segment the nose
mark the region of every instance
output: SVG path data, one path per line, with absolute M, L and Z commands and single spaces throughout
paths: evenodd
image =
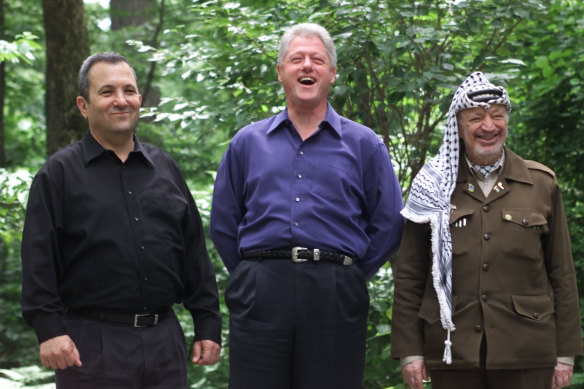
M 308 70 L 312 68 L 312 62 L 310 58 L 308 56 L 304 58 L 302 65 L 303 70 Z
M 491 115 L 486 115 L 483 121 L 483 129 L 488 130 L 492 130 L 496 128 L 494 121 L 490 116 Z
M 114 97 L 113 104 L 116 106 L 125 106 L 127 105 L 127 101 L 123 91 L 121 90 L 114 92 Z

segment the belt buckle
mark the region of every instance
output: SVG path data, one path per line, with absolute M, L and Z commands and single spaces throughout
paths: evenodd
M 306 262 L 309 260 L 307 259 L 298 258 L 298 251 L 301 250 L 308 250 L 307 248 L 303 247 L 293 247 L 291 251 L 292 253 L 292 261 L 296 263 Z
M 139 328 L 149 326 L 147 325 L 142 325 L 138 323 L 139 318 L 141 317 L 145 317 L 152 316 L 151 314 L 135 314 L 134 317 L 134 325 L 132 325 L 136 328 Z M 152 325 L 152 326 L 156 326 L 158 323 L 159 316 L 158 314 L 154 314 L 154 321 Z
M 350 257 L 343 255 L 343 260 L 342 265 L 347 266 L 352 265 L 353 263 L 353 259 Z

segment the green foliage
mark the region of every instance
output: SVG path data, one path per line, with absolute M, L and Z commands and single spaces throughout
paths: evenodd
M 407 197 L 410 180 L 426 160 L 435 153 L 441 141 L 441 131 L 453 91 L 471 71 L 482 70 L 492 80 L 506 86 L 514 105 L 508 145 L 523 156 L 545 163 L 556 171 L 563 193 L 570 228 L 580 290 L 584 292 L 584 173 L 580 167 L 584 147 L 583 88 L 584 80 L 584 4 L 577 0 L 469 0 L 457 1 L 295 0 L 277 3 L 254 0 L 239 2 L 219 0 L 164 0 L 164 18 L 151 20 L 141 27 L 112 31 L 105 27 L 109 11 L 96 4 L 85 4 L 93 51 L 116 50 L 127 56 L 143 81 L 153 69 L 153 90 L 160 95 L 160 104 L 145 108 L 138 134 L 142 140 L 165 149 L 181 164 L 207 227 L 215 169 L 229 141 L 238 128 L 276 113 L 285 106 L 285 98 L 275 70 L 279 39 L 285 28 L 297 22 L 312 21 L 326 26 L 336 43 L 338 56 L 337 80 L 330 93 L 331 103 L 339 113 L 373 128 L 387 145 Z M 44 40 L 41 9 L 38 0 L 13 0 L 7 10 L 5 37 L 10 42 L 22 42 L 10 48 L 21 61 L 17 64 L 7 60 L 7 83 L 5 115 L 7 165 L 36 171 L 44 159 L 43 58 L 42 47 L 35 42 Z M 22 203 L 31 175 L 13 168 L 0 174 L 0 235 L 0 314 L 10 320 L 0 322 L 0 369 L 39 364 L 33 332 L 19 320 L 19 248 L 24 210 Z M 368 282 L 371 299 L 364 388 L 404 388 L 398 363 L 389 359 L 393 284 L 390 268 L 389 264 Z M 192 388 L 225 388 L 228 374 L 228 312 L 222 299 L 224 347 L 220 363 L 212 367 L 189 367 L 189 379 Z M 207 242 L 220 288 L 222 292 L 229 277 L 211 242 Z M 190 348 L 194 334 L 190 314 L 176 306 Z M 584 387 L 584 361 L 578 358 L 573 387 Z
M 5 61 L 13 63 L 19 63 L 23 61 L 29 64 L 35 59 L 35 52 L 39 50 L 40 46 L 36 41 L 36 37 L 29 32 L 26 31 L 21 34 L 17 35 L 14 41 L 10 42 L 4 40 L 0 40 L 0 63 Z
M 27 328 L 20 315 L 20 281 L 21 277 L 20 250 L 21 233 L 24 219 L 24 206 L 31 178 L 31 174 L 24 170 L 9 171 L 4 169 L 0 169 L 0 315 L 3 319 L 0 323 L 0 368 L 9 368 L 17 366 L 37 363 L 36 352 L 31 355 L 30 350 L 36 346 L 36 340 L 33 333 Z
M 5 60 L 6 86 L 5 90 L 4 111 L 5 161 L 6 166 L 16 167 L 21 166 L 27 166 L 33 169 L 38 168 L 44 158 L 45 143 L 44 124 L 44 91 L 43 87 L 44 79 L 44 49 L 42 43 L 44 39 L 44 31 L 42 27 L 42 9 L 39 0 L 14 0 L 4 6 L 5 19 L 3 35 L 7 41 L 3 41 L 0 45 L 0 57 Z
M 38 366 L 26 366 L 24 367 L 16 368 L 8 370 L 9 369 L 0 369 L 0 386 L 4 389 L 15 389 L 19 388 L 40 389 L 44 389 L 55 388 L 54 384 L 47 382 L 48 381 L 53 380 L 54 373 Z

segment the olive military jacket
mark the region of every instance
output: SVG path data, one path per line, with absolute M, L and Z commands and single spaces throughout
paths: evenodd
M 453 253 L 453 320 L 456 330 L 451 333 L 452 349 L 452 365 L 446 365 L 442 360 L 447 332 L 441 326 L 438 300 L 432 283 L 430 233 L 430 226 L 407 221 L 398 258 L 394 266 L 395 291 L 392 324 L 392 358 L 423 355 L 429 368 L 474 368 L 480 366 L 480 347 L 482 339 L 486 339 L 486 369 L 517 369 L 555 366 L 558 357 L 581 355 L 582 347 L 577 287 L 567 223 L 555 174 L 548 168 L 536 162 L 524 160 L 506 148 L 505 163 L 494 188 L 486 198 L 462 156 L 455 189 L 451 198 L 451 212 L 450 223 Z

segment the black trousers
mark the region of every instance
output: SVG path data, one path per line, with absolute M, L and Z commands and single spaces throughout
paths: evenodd
M 226 288 L 225 300 L 230 312 L 230 335 L 229 346 L 230 370 L 229 389 L 360 389 L 363 376 L 365 353 L 366 327 L 369 299 L 365 281 L 361 271 L 354 265 L 350 266 L 321 262 L 294 263 L 289 260 L 266 260 L 262 261 L 243 261 L 236 268 Z
M 58 389 L 167 389 L 187 389 L 186 345 L 183 331 L 175 315 L 171 312 L 159 321 L 158 326 L 135 328 L 130 325 L 104 322 L 77 316 L 65 316 L 68 333 L 78 348 L 83 367 L 74 367 L 56 371 L 56 383 Z

